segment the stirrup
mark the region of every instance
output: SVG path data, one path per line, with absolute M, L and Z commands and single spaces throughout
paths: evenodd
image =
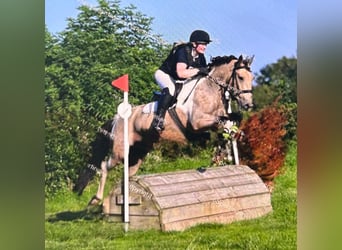
M 154 120 L 155 125 L 153 127 L 156 131 L 161 132 L 165 129 L 164 124 L 164 119 L 160 117 L 156 118 L 156 120 Z
M 161 133 L 165 128 L 162 126 L 155 126 L 154 128 L 157 132 Z

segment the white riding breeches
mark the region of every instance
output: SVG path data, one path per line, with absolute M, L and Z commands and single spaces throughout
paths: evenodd
M 154 76 L 157 83 L 160 87 L 161 89 L 168 88 L 171 95 L 174 96 L 175 91 L 175 87 L 174 80 L 171 76 L 162 71 L 163 70 L 158 69 L 155 73 Z

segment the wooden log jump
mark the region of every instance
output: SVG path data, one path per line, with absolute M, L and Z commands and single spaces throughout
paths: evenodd
M 135 176 L 130 180 L 129 189 L 130 195 L 129 199 L 130 207 L 130 228 L 135 229 L 159 229 L 163 231 L 181 231 L 192 226 L 203 223 L 230 223 L 236 221 L 256 218 L 264 215 L 272 211 L 270 192 L 256 173 L 247 166 L 239 165 L 227 165 L 227 166 L 204 169 L 206 171 L 189 170 L 139 176 Z M 123 214 L 123 184 L 119 183 L 104 200 L 103 207 L 103 211 L 110 221 L 122 222 Z

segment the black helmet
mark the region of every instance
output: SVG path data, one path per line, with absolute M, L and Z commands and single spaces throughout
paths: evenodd
M 210 43 L 211 41 L 208 33 L 202 30 L 196 30 L 192 32 L 190 36 L 190 42 L 201 42 Z

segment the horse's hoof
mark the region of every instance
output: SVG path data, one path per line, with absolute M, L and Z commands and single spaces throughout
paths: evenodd
M 101 201 L 100 197 L 99 199 L 95 194 L 91 199 L 88 204 L 88 206 L 92 206 L 99 205 Z

